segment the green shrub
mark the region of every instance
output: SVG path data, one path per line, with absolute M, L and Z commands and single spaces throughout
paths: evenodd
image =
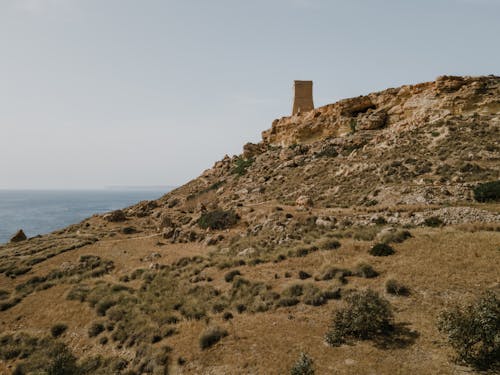
M 233 314 L 230 312 L 225 312 L 223 315 L 223 320 L 227 321 L 233 319 Z
M 304 271 L 300 270 L 298 274 L 299 279 L 304 280 L 305 280 L 311 277 L 311 274 L 308 273 Z
M 56 338 L 62 335 L 67 329 L 68 328 L 66 324 L 58 323 L 60 324 L 55 324 L 55 325 L 51 327 L 51 333 L 52 337 Z
M 51 358 L 46 371 L 47 375 L 71 375 L 78 374 L 79 370 L 76 363 L 76 357 L 65 347 L 62 348 L 51 353 Z
M 389 256 L 394 254 L 395 252 L 393 248 L 389 245 L 384 243 L 379 243 L 375 245 L 370 249 L 369 254 L 373 256 Z
M 409 288 L 393 279 L 389 279 L 388 281 L 387 279 L 385 286 L 386 292 L 393 295 L 402 296 L 408 296 L 410 293 Z
M 203 332 L 199 339 L 199 344 L 201 349 L 206 349 L 214 345 L 220 341 L 220 340 L 228 335 L 228 333 L 226 330 L 219 327 L 213 327 L 209 328 Z
M 364 263 L 361 263 L 357 265 L 355 273 L 357 276 L 367 278 L 374 278 L 378 276 L 380 274 L 375 270 L 374 270 L 372 266 L 368 264 Z
M 0 289 L 0 300 L 3 300 L 8 299 L 8 298 L 10 294 L 7 290 Z
M 479 184 L 475 187 L 473 191 L 474 195 L 474 199 L 479 202 L 500 201 L 500 180 L 496 181 L 493 181 Z
M 347 338 L 362 339 L 370 339 L 380 334 L 386 334 L 392 330 L 392 323 L 393 317 L 392 310 L 388 301 L 382 298 L 375 291 L 367 290 L 368 291 L 357 292 L 346 297 L 347 306 L 337 311 L 334 316 L 330 329 L 326 335 L 326 339 L 327 343 L 333 346 L 337 346 L 345 342 Z
M 313 360 L 305 353 L 301 353 L 298 360 L 297 361 L 292 368 L 290 374 L 293 375 L 314 375 L 315 371 L 314 373 Z
M 285 289 L 283 293 L 283 296 L 288 297 L 297 297 L 302 295 L 303 293 L 303 285 L 301 284 L 293 284 Z
M 341 289 L 339 288 L 330 288 L 323 292 L 323 296 L 328 300 L 335 299 L 340 299 L 341 297 Z
M 408 239 L 412 237 L 411 233 L 407 230 L 402 229 L 404 230 L 397 230 L 393 232 L 384 233 L 379 236 L 379 241 L 383 243 L 389 244 L 390 243 L 401 243 Z
M 316 280 L 319 281 L 321 280 L 324 281 L 335 279 L 337 279 L 343 283 L 347 283 L 346 277 L 348 276 L 352 276 L 353 274 L 350 270 L 336 267 L 326 267 L 320 274 L 320 275 L 316 277 Z
M 292 297 L 288 298 L 284 297 L 286 298 L 282 298 L 277 302 L 277 306 L 280 307 L 288 307 L 296 305 L 300 302 L 299 299 Z
M 303 302 L 307 305 L 317 306 L 321 306 L 327 302 L 327 300 L 325 297 L 323 292 L 318 288 L 312 285 L 306 285 L 304 288 L 303 298 Z
M 321 248 L 327 250 L 335 250 L 339 248 L 340 248 L 341 244 L 339 241 L 335 240 L 326 240 L 321 244 Z
M 487 292 L 471 304 L 464 306 L 455 306 L 441 313 L 438 319 L 438 326 L 439 330 L 447 335 L 448 342 L 455 350 L 459 361 L 472 365 L 480 369 L 496 368 L 500 363 L 500 299 L 492 292 Z
M 255 159 L 254 158 L 244 159 L 244 158 L 240 156 L 236 158 L 233 169 L 232 168 L 232 173 L 241 176 L 245 174 L 246 174 L 247 169 L 252 165 Z
M 424 225 L 430 227 L 439 227 L 443 226 L 444 222 L 438 217 L 434 216 L 427 218 L 424 221 Z
M 119 302 L 118 301 L 111 299 L 107 298 L 97 303 L 96 307 L 96 311 L 99 316 L 104 316 L 106 315 L 106 311 L 117 304 Z
M 0 312 L 3 311 L 5 311 L 11 308 L 21 302 L 21 298 L 14 298 L 0 303 Z
M 240 276 L 241 274 L 242 273 L 238 270 L 234 270 L 232 271 L 231 271 L 224 276 L 225 281 L 228 282 L 232 282 L 236 276 Z
M 205 229 L 209 228 L 213 230 L 220 230 L 228 228 L 236 224 L 240 218 L 233 210 L 226 211 L 222 210 L 215 210 L 209 212 L 203 213 L 198 220 L 198 224 L 200 228 Z
M 88 333 L 89 337 L 93 337 L 97 336 L 101 333 L 105 331 L 105 328 L 103 324 L 98 322 L 93 322 L 95 323 L 92 323 L 88 330 Z

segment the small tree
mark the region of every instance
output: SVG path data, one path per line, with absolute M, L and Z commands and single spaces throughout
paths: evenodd
M 457 305 L 441 313 L 438 319 L 438 326 L 439 330 L 447 335 L 448 342 L 455 350 L 459 361 L 469 364 L 481 369 L 486 369 L 500 365 L 500 299 L 492 292 L 487 292 L 473 303 L 461 307 Z
M 393 315 L 391 307 L 388 301 L 381 297 L 375 292 L 370 289 L 365 291 L 357 292 L 350 295 L 346 298 L 347 306 L 335 313 L 330 329 L 326 335 L 326 342 L 333 346 L 338 346 L 346 341 L 347 338 L 364 339 L 370 339 L 380 334 L 386 334 L 392 330 Z

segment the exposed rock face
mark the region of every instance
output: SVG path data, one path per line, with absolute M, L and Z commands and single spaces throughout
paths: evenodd
M 485 77 L 460 77 L 442 76 L 435 81 L 416 85 L 393 88 L 380 92 L 345 100 L 306 112 L 274 121 L 270 130 L 264 131 L 262 135 L 264 142 L 274 145 L 288 146 L 297 143 L 304 143 L 311 142 L 328 137 L 335 137 L 361 130 L 374 130 L 387 127 L 394 131 L 407 127 L 417 127 L 429 122 L 443 121 L 454 116 L 466 116 L 475 113 L 481 116 L 495 117 L 497 122 L 500 109 L 500 81 L 498 77 L 491 76 Z
M 110 222 L 121 222 L 126 220 L 126 216 L 124 212 L 121 210 L 116 210 L 104 215 L 104 219 Z
M 21 242 L 27 240 L 27 237 L 22 229 L 20 229 L 15 235 L 11 237 L 10 242 L 13 243 Z

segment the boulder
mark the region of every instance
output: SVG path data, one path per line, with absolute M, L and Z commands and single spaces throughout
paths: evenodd
M 249 159 L 253 157 L 257 156 L 263 153 L 266 149 L 266 145 L 262 143 L 256 144 L 252 143 L 248 143 L 243 146 L 243 155 L 245 159 Z
M 27 240 L 27 237 L 22 229 L 20 229 L 15 235 L 11 237 L 10 242 L 13 243 L 21 242 Z
M 251 247 L 250 247 L 241 251 L 236 255 L 240 256 L 244 256 L 242 257 L 249 256 L 250 256 L 256 253 L 256 249 Z
M 299 196 L 295 202 L 297 206 L 302 207 L 310 207 L 314 204 L 313 203 L 312 199 L 308 196 L 302 195 L 304 196 Z
M 109 222 L 121 222 L 126 220 L 126 216 L 124 212 L 121 210 L 116 210 L 104 215 L 103 218 Z

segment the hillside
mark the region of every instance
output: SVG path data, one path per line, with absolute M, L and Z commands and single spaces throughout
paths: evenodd
M 500 180 L 500 77 L 442 77 L 433 81 L 344 100 L 314 110 L 274 121 L 259 144 L 246 144 L 241 155 L 221 159 L 195 179 L 155 201 L 148 201 L 104 215 L 95 215 L 82 222 L 50 234 L 0 246 L 0 373 L 25 373 L 49 366 L 55 352 L 64 353 L 61 358 L 73 364 L 73 354 L 82 374 L 286 374 L 304 351 L 314 360 L 316 374 L 447 374 L 474 373 L 478 370 L 454 362 L 454 353 L 435 323 L 440 312 L 456 302 L 470 301 L 487 290 L 500 292 L 500 202 L 478 202 L 473 191 L 481 183 Z M 394 332 L 374 340 L 358 340 L 334 348 L 324 342 L 334 313 L 343 307 L 356 290 L 372 289 L 388 300 L 394 313 Z M 216 326 L 222 330 L 220 341 L 207 348 L 200 347 L 200 334 Z M 368 251 L 377 243 L 388 244 L 396 252 L 389 256 L 373 256 Z M 407 288 L 405 293 L 391 293 L 385 286 L 390 279 Z M 61 333 L 50 334 L 55 324 L 65 325 Z

